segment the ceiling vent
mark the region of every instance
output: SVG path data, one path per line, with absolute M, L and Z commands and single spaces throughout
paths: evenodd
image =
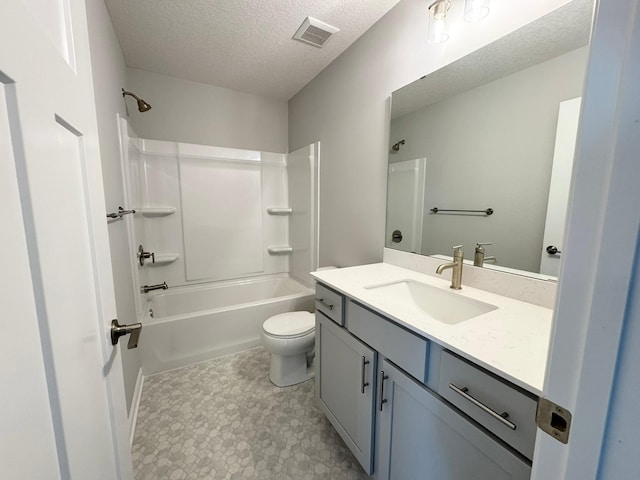
M 321 48 L 331 36 L 339 31 L 339 29 L 311 17 L 307 17 L 292 38 Z

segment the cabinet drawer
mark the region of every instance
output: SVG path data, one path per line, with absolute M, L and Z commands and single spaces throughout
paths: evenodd
M 532 460 L 534 447 L 536 430 L 535 419 L 537 400 L 516 387 L 498 379 L 492 375 L 448 352 L 443 350 L 441 360 L 438 387 L 438 393 L 468 415 L 528 458 Z
M 429 341 L 404 329 L 398 325 L 349 300 L 346 307 L 346 326 L 349 331 L 421 382 L 426 382 L 426 370 Z
M 344 325 L 344 316 L 343 311 L 344 297 L 340 294 L 320 283 L 316 283 L 315 304 L 316 309 L 323 313 L 332 320 L 340 325 Z

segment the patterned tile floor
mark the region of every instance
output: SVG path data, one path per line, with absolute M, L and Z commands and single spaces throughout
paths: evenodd
M 315 384 L 313 380 L 282 389 L 274 386 L 268 379 L 269 354 L 261 348 L 153 376 L 145 380 L 132 452 L 137 480 L 168 480 L 201 479 L 217 480 L 238 479 L 344 480 L 368 478 L 341 439 L 315 404 Z

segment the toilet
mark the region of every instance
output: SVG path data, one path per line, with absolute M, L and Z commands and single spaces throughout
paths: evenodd
M 271 353 L 271 360 L 269 372 L 269 377 L 272 383 L 280 387 L 285 387 L 300 383 L 314 376 L 314 371 L 312 363 L 315 341 L 315 315 L 305 311 L 295 311 L 276 315 L 269 318 L 263 323 L 262 338 L 262 343 L 265 349 Z

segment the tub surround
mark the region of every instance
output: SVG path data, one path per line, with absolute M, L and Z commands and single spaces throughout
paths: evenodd
M 470 286 L 466 269 L 463 275 L 463 288 L 455 294 L 497 306 L 497 309 L 455 325 L 450 325 L 431 320 L 390 297 L 364 287 L 405 280 L 413 280 L 451 292 L 449 279 L 436 277 L 387 263 L 379 263 L 333 270 L 314 272 L 313 276 L 318 280 L 390 319 L 413 332 L 433 341 L 501 377 L 536 395 L 542 395 L 543 385 L 552 320 L 552 310 L 547 308 Z

